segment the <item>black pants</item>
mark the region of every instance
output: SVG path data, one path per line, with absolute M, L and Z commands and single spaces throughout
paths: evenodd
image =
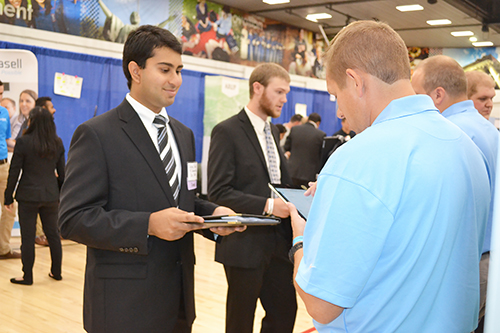
M 235 267 L 224 265 L 228 286 L 226 309 L 226 333 L 252 333 L 257 301 L 259 298 L 266 314 L 262 321 L 261 333 L 292 333 L 295 321 L 297 306 L 295 289 L 293 285 L 293 267 L 288 258 L 286 251 L 289 246 L 277 246 L 276 251 L 267 262 L 256 268 L 245 268 Z
M 36 219 L 39 213 L 43 228 L 49 244 L 52 264 L 51 267 L 51 273 L 55 276 L 61 276 L 62 254 L 62 249 L 59 230 L 57 225 L 58 217 L 58 202 L 37 202 L 19 201 L 18 204 L 19 219 L 22 243 L 21 245 L 23 270 L 24 274 L 24 280 L 33 281 L 33 269 L 35 254 Z

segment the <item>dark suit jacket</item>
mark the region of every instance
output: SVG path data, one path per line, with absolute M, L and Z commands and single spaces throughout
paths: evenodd
M 188 324 L 194 320 L 194 258 L 192 233 L 186 234 L 182 239 L 170 242 L 148 235 L 149 215 L 153 212 L 176 206 L 165 171 L 157 151 L 139 117 L 126 100 L 116 108 L 86 122 L 78 127 L 74 134 L 68 156 L 66 181 L 62 189 L 59 219 L 62 236 L 87 245 L 87 261 L 84 294 L 84 328 L 91 332 L 171 332 L 177 317 L 182 292 Z M 195 145 L 192 131 L 171 117 L 170 124 L 179 149 L 182 165 L 181 191 L 179 197 L 179 208 L 200 215 L 211 214 L 217 205 L 196 198 L 195 190 L 187 190 L 187 162 L 195 161 Z
M 17 201 L 44 202 L 59 201 L 59 190 L 65 178 L 65 161 L 64 148 L 61 141 L 60 146 L 54 158 L 42 158 L 35 150 L 33 142 L 34 138 L 32 134 L 28 134 L 21 137 L 17 140 L 9 171 L 8 181 L 5 193 L 5 204 L 8 205 L 13 202 L 13 194 L 19 179 L 19 175 L 22 169 L 22 175 L 17 188 L 15 197 Z M 54 174 L 56 169 L 58 177 Z
M 208 195 L 210 200 L 221 205 L 227 206 L 238 212 L 262 215 L 267 200 L 270 196 L 270 190 L 268 186 L 270 179 L 263 152 L 253 127 L 246 113 L 243 109 L 240 113 L 218 124 L 212 131 L 208 165 Z M 289 219 L 282 219 L 280 226 L 250 227 L 244 232 L 232 234 L 223 238 L 220 244 L 216 244 L 216 261 L 231 266 L 247 268 L 256 268 L 273 252 L 276 242 L 276 237 L 283 237 L 291 242 L 291 228 Z M 286 161 L 280 148 L 278 149 L 281 163 L 281 178 L 282 184 L 290 184 L 291 180 L 287 170 Z M 279 148 L 279 131 L 273 124 L 271 128 L 275 143 Z
M 290 134 L 287 138 L 285 145 L 285 151 L 290 151 L 291 154 L 288 163 L 290 171 L 291 177 L 307 181 L 315 181 L 321 167 L 321 151 L 324 137 L 326 136 L 325 132 L 318 129 L 311 123 L 307 123 L 302 125 L 292 127 Z

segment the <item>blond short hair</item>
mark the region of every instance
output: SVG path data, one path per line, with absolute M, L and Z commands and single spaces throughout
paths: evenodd
M 463 69 L 456 60 L 450 57 L 442 55 L 438 55 L 425 59 L 417 66 L 416 70 L 423 70 L 423 82 L 422 86 L 426 93 L 428 94 L 437 88 L 441 87 L 446 90 L 447 94 L 453 97 L 458 97 L 467 94 L 467 80 Z
M 281 66 L 274 63 L 264 63 L 257 66 L 253 71 L 249 79 L 250 97 L 252 99 L 254 92 L 253 87 L 253 83 L 258 82 L 266 88 L 272 78 L 277 77 L 283 79 L 289 83 L 290 83 L 290 77 L 287 71 Z
M 465 73 L 467 81 L 467 98 L 470 99 L 478 90 L 478 86 L 484 86 L 492 88 L 495 88 L 496 84 L 492 77 L 484 72 L 480 71 L 469 71 Z
M 9 102 L 14 106 L 12 107 L 16 107 L 16 103 L 15 100 L 12 99 L 7 97 L 4 97 L 4 98 L 0 100 L 0 103 L 4 101 L 4 100 Z
M 335 81 L 339 88 L 344 88 L 346 83 L 345 76 L 347 69 L 359 69 L 369 74 L 378 78 L 388 84 L 392 84 L 397 81 L 403 79 L 409 80 L 411 76 L 410 66 L 407 48 L 403 40 L 390 26 L 385 23 L 372 21 L 358 21 L 352 23 L 345 27 L 336 35 L 324 56 L 328 74 Z

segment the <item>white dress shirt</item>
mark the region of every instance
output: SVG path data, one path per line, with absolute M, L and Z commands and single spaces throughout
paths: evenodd
M 125 98 L 131 105 L 138 115 L 142 122 L 159 154 L 158 135 L 158 131 L 157 127 L 153 123 L 154 118 L 157 114 L 152 111 L 133 98 L 128 92 Z M 180 155 L 177 144 L 169 123 L 169 118 L 165 108 L 162 108 L 159 114 L 165 117 L 168 136 L 169 141 L 172 148 L 172 152 L 176 163 L 176 171 L 179 178 L 179 184 L 181 184 L 182 174 L 181 162 Z
M 265 158 L 266 164 L 269 171 L 269 166 L 267 150 L 267 146 L 265 136 L 265 121 L 251 111 L 245 106 L 244 110 L 249 118 L 252 125 L 259 141 L 261 148 Z M 277 162 L 278 172 L 279 177 L 281 180 L 281 164 L 279 152 L 273 137 L 273 149 L 275 150 L 275 154 Z M 272 130 L 271 133 L 272 135 Z

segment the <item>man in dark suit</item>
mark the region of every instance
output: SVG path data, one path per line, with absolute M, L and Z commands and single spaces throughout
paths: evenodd
M 321 151 L 324 137 L 326 136 L 326 133 L 318 129 L 321 119 L 320 115 L 316 113 L 311 113 L 306 123 L 302 125 L 293 127 L 291 130 L 284 147 L 289 157 L 289 167 L 293 183 L 298 186 L 302 185 L 307 186 L 310 181 L 315 181 L 321 167 Z
M 142 26 L 128 36 L 123 53 L 123 68 L 131 91 L 119 106 L 80 125 L 75 131 L 68 155 L 67 176 L 61 195 L 59 223 L 64 237 L 87 245 L 87 259 L 84 294 L 84 328 L 90 332 L 190 332 L 194 316 L 194 260 L 192 231 L 203 227 L 201 215 L 231 213 L 232 210 L 196 198 L 196 177 L 196 167 L 193 132 L 166 113 L 165 107 L 171 105 L 181 84 L 181 46 L 175 37 L 166 30 L 151 26 Z M 218 234 L 228 234 L 230 229 L 212 228 Z M 204 235 L 213 239 L 213 234 L 207 231 Z
M 288 173 L 284 156 L 279 147 L 279 130 L 268 121 L 268 117 L 279 117 L 288 92 L 290 79 L 288 73 L 281 67 L 273 63 L 265 63 L 255 68 L 249 79 L 250 91 L 250 102 L 241 112 L 217 125 L 212 131 L 208 165 L 208 194 L 210 200 L 239 212 L 261 215 L 274 215 L 282 218 L 281 225 L 249 228 L 246 232 L 225 237 L 216 247 L 216 261 L 223 263 L 228 283 L 228 291 L 226 309 L 226 332 L 243 333 L 252 333 L 256 303 L 259 298 L 267 314 L 262 322 L 261 332 L 292 332 L 296 314 L 296 300 L 295 291 L 291 282 L 292 266 L 287 257 L 287 252 L 291 245 L 291 231 L 288 208 L 281 199 L 272 198 L 268 183 L 290 184 L 291 180 Z

